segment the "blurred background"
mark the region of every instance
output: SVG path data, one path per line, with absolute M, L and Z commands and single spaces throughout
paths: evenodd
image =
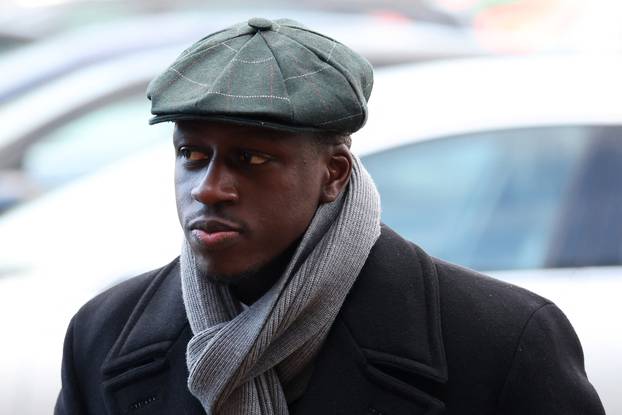
M 211 32 L 252 17 L 291 18 L 331 36 L 366 56 L 377 69 L 368 125 L 354 136 L 354 148 L 376 181 L 381 194 L 384 221 L 434 255 L 525 287 L 555 301 L 571 320 L 583 344 L 587 371 L 609 414 L 621 413 L 622 329 L 620 321 L 622 284 L 622 83 L 622 2 L 611 0 L 332 0 L 264 1 L 261 8 L 251 1 L 136 0 L 132 1 L 0 0 L 0 323 L 4 334 L 0 349 L 0 414 L 50 414 L 59 388 L 63 335 L 72 315 L 91 297 L 124 279 L 165 264 L 178 255 L 181 237 L 173 200 L 171 125 L 148 126 L 149 104 L 144 93 L 147 83 L 191 43 Z

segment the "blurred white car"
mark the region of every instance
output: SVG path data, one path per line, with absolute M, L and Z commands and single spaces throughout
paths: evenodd
M 193 41 L 231 22 L 243 21 L 256 14 L 268 16 L 287 16 L 336 37 L 365 56 L 376 66 L 394 63 L 480 53 L 467 29 L 428 23 L 396 22 L 371 15 L 303 11 L 267 10 L 251 10 L 240 11 L 180 12 L 124 20 L 118 23 L 86 28 L 64 34 L 19 50 L 0 59 L 0 121 L 0 211 L 121 158 L 150 143 L 151 137 L 141 133 L 146 121 L 142 115 L 148 111 L 148 103 L 143 96 L 147 83 Z M 154 36 L 154 28 L 158 28 L 159 36 Z
M 463 26 L 411 20 L 405 17 L 347 12 L 334 13 L 323 11 L 246 7 L 238 10 L 197 8 L 184 11 L 150 14 L 121 18 L 115 21 L 81 27 L 52 36 L 44 41 L 36 42 L 0 57 L 0 106 L 42 84 L 66 75 L 74 71 L 133 54 L 176 46 L 179 52 L 201 37 L 231 24 L 247 20 L 255 16 L 264 16 L 273 19 L 284 17 L 296 20 L 323 33 L 334 37 L 363 54 L 376 65 L 386 65 L 398 63 L 461 56 L 470 56 L 483 53 L 483 49 L 479 47 L 471 29 Z M 0 18 L 0 36 L 2 31 Z
M 622 331 L 615 317 L 622 312 L 618 298 L 622 289 L 622 235 L 619 218 L 622 208 L 622 109 L 620 105 L 622 58 L 553 56 L 549 57 L 481 59 L 411 65 L 377 71 L 368 124 L 354 138 L 353 150 L 359 154 L 380 188 L 384 221 L 434 255 L 484 271 L 532 290 L 556 302 L 568 315 L 584 345 L 587 372 L 609 413 L 622 413 L 622 401 L 618 393 L 622 370 Z M 0 219 L 0 318 L 8 336 L 0 356 L 0 413 L 48 413 L 60 386 L 60 361 L 64 331 L 72 314 L 94 294 L 123 279 L 162 265 L 178 254 L 182 236 L 175 214 L 172 177 L 173 143 L 155 137 L 171 136 L 171 124 L 128 130 L 154 143 L 139 151 L 131 149 L 134 136 L 123 135 L 129 144 L 127 158 L 11 211 Z M 45 169 L 45 150 L 35 164 Z M 127 117 L 114 117 L 114 123 L 122 123 Z

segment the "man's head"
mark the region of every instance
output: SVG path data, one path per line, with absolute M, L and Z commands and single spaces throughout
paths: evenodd
M 149 122 L 175 121 L 176 193 L 179 218 L 202 271 L 217 277 L 240 275 L 266 265 L 294 244 L 305 232 L 319 204 L 333 201 L 347 185 L 352 167 L 349 136 L 366 122 L 367 104 L 373 82 L 372 67 L 364 58 L 338 42 L 290 20 L 252 19 L 202 39 L 181 54 L 164 73 L 152 81 L 148 89 L 154 116 Z
M 176 154 L 175 183 L 178 214 L 186 237 L 197 259 L 201 271 L 220 279 L 226 279 L 258 269 L 283 253 L 300 238 L 308 226 L 319 204 L 333 201 L 348 183 L 353 161 L 348 148 L 339 138 L 319 137 L 312 134 L 285 132 L 263 128 L 205 121 L 181 121 L 176 124 L 174 142 Z

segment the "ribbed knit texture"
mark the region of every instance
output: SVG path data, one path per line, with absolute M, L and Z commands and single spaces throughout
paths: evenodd
M 284 273 L 269 291 L 249 307 L 245 307 L 232 296 L 229 287 L 210 280 L 197 272 L 194 255 L 186 242 L 182 246 L 181 273 L 184 304 L 193 334 L 187 348 L 187 364 L 189 369 L 188 388 L 202 404 L 207 414 L 230 415 L 254 414 L 263 415 L 284 415 L 289 413 L 284 389 L 294 394 L 301 392 L 300 375 L 317 353 L 380 233 L 380 201 L 374 183 L 358 159 L 354 159 L 352 178 L 347 188 L 335 202 L 320 205 Z

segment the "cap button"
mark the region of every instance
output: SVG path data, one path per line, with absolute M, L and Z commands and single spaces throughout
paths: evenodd
M 268 19 L 257 17 L 248 20 L 247 24 L 251 27 L 252 27 L 259 30 L 266 30 L 271 29 L 273 25 L 272 21 Z

